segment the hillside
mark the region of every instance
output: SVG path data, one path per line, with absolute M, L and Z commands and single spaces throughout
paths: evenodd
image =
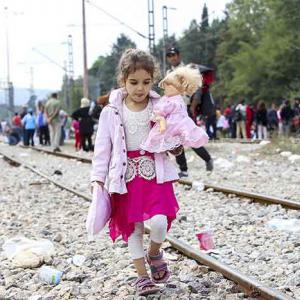
M 30 97 L 29 90 L 25 88 L 22 88 L 16 87 L 14 92 L 15 96 L 15 105 L 22 105 L 27 103 Z M 42 89 L 35 89 L 34 91 L 37 96 L 37 99 L 40 100 L 45 98 L 52 92 L 54 92 L 54 90 Z M 0 104 L 3 104 L 5 101 L 5 95 L 4 90 L 0 90 Z

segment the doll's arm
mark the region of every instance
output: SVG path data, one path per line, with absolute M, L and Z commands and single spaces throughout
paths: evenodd
M 155 122 L 159 122 L 160 129 L 160 133 L 164 133 L 166 131 L 167 125 L 166 118 L 174 111 L 176 107 L 176 103 L 172 101 L 167 101 L 167 99 L 164 99 L 155 106 L 153 110 L 153 115 L 152 120 Z
M 154 120 L 157 122 L 159 122 L 160 132 L 160 133 L 164 133 L 166 130 L 166 128 L 167 126 L 165 117 L 159 115 L 155 115 Z

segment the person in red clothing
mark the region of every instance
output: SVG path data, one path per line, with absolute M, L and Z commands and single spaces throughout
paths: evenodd
M 81 149 L 81 141 L 79 129 L 79 121 L 74 119 L 72 122 L 72 128 L 74 132 L 75 138 L 75 150 L 78 151 Z
M 16 112 L 12 119 L 12 128 L 15 133 L 16 134 L 18 135 L 18 139 L 21 140 L 23 137 L 23 133 L 22 120 L 20 115 Z
M 251 137 L 251 128 L 253 121 L 254 116 L 254 112 L 250 105 L 247 105 L 246 108 L 246 136 L 249 140 Z
M 230 117 L 232 112 L 230 104 L 229 106 L 228 104 L 226 108 L 225 108 L 223 113 L 226 118 L 229 119 L 229 117 Z
M 19 114 L 17 113 L 15 113 L 14 117 L 12 119 L 12 125 L 16 127 L 20 127 L 20 128 L 22 127 L 21 118 Z

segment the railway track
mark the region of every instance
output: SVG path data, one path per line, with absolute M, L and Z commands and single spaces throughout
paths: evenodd
M 171 245 L 175 249 L 187 257 L 191 258 L 199 263 L 207 266 L 213 270 L 220 273 L 225 277 L 239 285 L 247 294 L 257 299 L 288 300 L 292 300 L 293 298 L 275 289 L 265 286 L 256 280 L 243 274 L 236 270 L 218 261 L 206 254 L 175 238 L 171 235 L 167 235 L 167 240 Z M 64 190 L 66 190 L 87 201 L 91 201 L 91 197 L 77 191 L 72 188 L 65 185 L 43 173 L 42 171 L 21 161 L 2 151 L 0 151 L 0 155 L 11 164 L 14 166 L 22 166 L 26 168 L 51 182 L 55 185 Z M 145 230 L 149 231 L 148 226 Z M 72 156 L 73 160 L 74 156 Z
M 245 191 L 223 186 L 218 186 L 208 183 L 204 183 L 204 189 L 206 190 L 211 189 L 217 192 L 220 192 L 226 194 L 233 194 L 242 198 L 246 198 L 264 204 L 271 204 L 280 205 L 286 208 L 291 209 L 300 210 L 300 201 L 298 202 L 267 195 Z M 61 152 L 55 152 L 37 147 L 30 147 L 31 150 L 42 152 L 47 154 L 75 160 L 91 164 L 92 160 L 88 158 L 84 158 L 76 155 L 73 155 Z M 193 182 L 188 180 L 181 179 L 178 182 L 184 185 L 193 186 Z M 20 146 L 24 148 L 28 148 L 29 147 Z

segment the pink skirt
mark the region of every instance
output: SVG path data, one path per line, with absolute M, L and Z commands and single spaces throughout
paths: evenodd
M 119 194 L 115 193 L 111 195 L 111 200 L 112 212 L 109 224 L 110 236 L 114 242 L 118 236 L 122 236 L 123 240 L 127 242 L 129 236 L 134 232 L 134 226 L 136 222 L 142 222 L 151 218 L 156 215 L 161 214 L 166 216 L 168 221 L 168 230 L 170 229 L 172 221 L 176 218 L 176 214 L 179 208 L 176 198 L 174 194 L 172 182 L 166 182 L 159 185 L 156 181 L 156 177 L 150 180 L 145 179 L 137 174 L 134 179 L 126 184 L 128 193 L 124 194 Z M 128 151 L 127 154 L 128 158 L 135 158 L 141 156 L 140 151 Z M 154 154 L 146 152 L 143 156 L 151 157 L 154 161 Z

